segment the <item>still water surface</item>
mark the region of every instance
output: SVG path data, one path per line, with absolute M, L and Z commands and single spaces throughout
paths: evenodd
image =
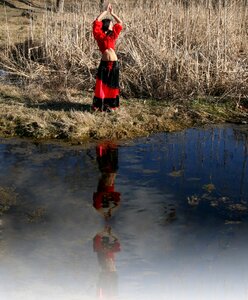
M 35 143 L 17 140 L 0 140 L 0 185 L 1 209 L 0 224 L 1 228 L 0 243 L 0 300 L 43 300 L 58 299 L 62 300 L 101 299 L 116 300 L 149 299 L 219 299 L 248 299 L 248 162 L 248 127 L 215 126 L 210 128 L 187 130 L 179 133 L 161 134 L 127 143 L 117 144 L 104 142 L 87 148 Z

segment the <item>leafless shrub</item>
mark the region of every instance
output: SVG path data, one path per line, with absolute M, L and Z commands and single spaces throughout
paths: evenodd
M 246 1 L 229 0 L 224 2 L 218 1 L 162 1 L 131 0 L 120 3 L 115 7 L 126 24 L 117 45 L 117 50 L 122 67 L 121 82 L 123 97 L 149 97 L 158 99 L 191 97 L 201 95 L 248 97 L 248 9 Z M 29 39 L 21 45 L 14 45 L 10 39 L 0 58 L 1 66 L 12 72 L 50 88 L 55 88 L 59 85 L 90 91 L 94 87 L 95 73 L 100 57 L 96 44 L 91 33 L 93 20 L 99 11 L 99 1 L 83 1 L 79 3 L 75 1 L 67 11 L 62 14 L 57 14 L 51 11 L 45 11 L 42 19 L 30 22 Z

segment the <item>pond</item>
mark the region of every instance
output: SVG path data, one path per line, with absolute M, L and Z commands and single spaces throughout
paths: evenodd
M 47 300 L 118 299 L 122 300 L 143 299 L 248 299 L 248 293 L 248 205 L 248 127 L 231 125 L 191 129 L 176 133 L 167 133 L 116 144 L 106 141 L 96 145 L 70 146 L 11 139 L 0 139 L 0 228 L 0 254 L 1 262 L 0 275 L 1 283 L 0 298 L 4 300 Z

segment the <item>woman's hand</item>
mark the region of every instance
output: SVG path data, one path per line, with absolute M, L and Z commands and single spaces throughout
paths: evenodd
M 122 25 L 122 21 L 121 20 L 118 16 L 114 14 L 113 9 L 111 4 L 109 3 L 107 7 L 107 12 L 109 12 L 115 20 L 116 22 Z
M 108 5 L 105 4 L 106 0 L 105 2 L 104 0 L 100 2 L 100 7 L 102 12 L 100 14 L 96 19 L 99 21 L 100 21 L 107 15 L 110 10 L 109 9 L 110 3 L 108 3 Z
M 113 13 L 113 9 L 111 4 L 109 2 L 108 6 L 108 10 L 112 16 Z

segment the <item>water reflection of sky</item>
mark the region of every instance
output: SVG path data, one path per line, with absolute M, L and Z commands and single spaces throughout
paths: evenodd
M 247 227 L 248 168 L 247 163 L 247 129 L 226 126 L 203 130 L 193 129 L 178 133 L 157 135 L 153 137 L 119 145 L 117 154 L 118 166 L 102 165 L 97 158 L 100 152 L 93 147 L 86 149 L 29 143 L 3 139 L 0 148 L 0 187 L 13 190 L 18 194 L 16 204 L 1 216 L 0 256 L 1 260 L 0 276 L 1 284 L 0 296 L 2 300 L 90 299 L 248 299 Z M 106 198 L 118 206 L 106 223 L 97 209 L 102 208 L 100 204 L 93 203 L 98 199 L 105 199 L 104 209 L 107 209 Z

